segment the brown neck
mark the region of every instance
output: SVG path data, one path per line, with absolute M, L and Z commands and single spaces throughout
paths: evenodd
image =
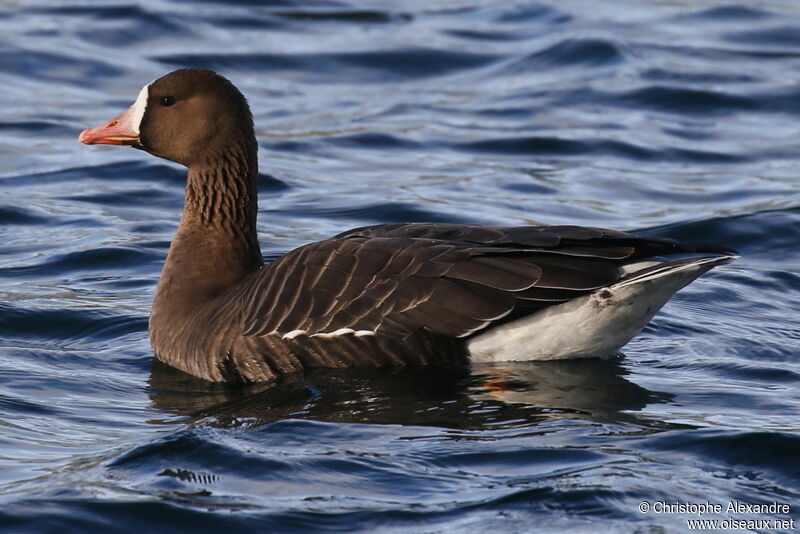
M 180 310 L 193 309 L 209 301 L 263 265 L 256 229 L 257 201 L 257 145 L 255 141 L 246 145 L 235 145 L 217 151 L 214 159 L 190 167 L 185 195 L 184 209 L 180 224 L 169 250 L 159 283 L 152 315 L 164 312 L 171 314 Z

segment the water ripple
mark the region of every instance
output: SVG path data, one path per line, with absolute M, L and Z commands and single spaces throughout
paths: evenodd
M 390 83 L 401 79 L 406 80 L 422 79 L 443 76 L 466 69 L 472 69 L 490 64 L 498 58 L 490 55 L 421 48 L 415 49 L 326 54 L 213 54 L 194 55 L 190 54 L 159 56 L 154 59 L 162 63 L 178 66 L 201 67 L 223 70 L 238 70 L 275 73 L 290 72 L 301 74 L 300 78 L 306 82 L 349 83 Z
M 0 8 L 0 213 L 0 530 L 12 532 L 486 532 L 575 532 L 685 531 L 684 515 L 640 514 L 639 502 L 798 502 L 796 458 L 800 338 L 800 207 L 798 150 L 800 13 L 791 2 L 767 0 L 751 5 L 668 2 L 432 2 L 413 0 L 392 6 L 365 0 L 221 0 L 94 3 L 39 0 Z M 143 83 L 183 66 L 216 68 L 242 88 L 253 109 L 260 147 L 260 236 L 268 261 L 302 244 L 357 226 L 382 222 L 431 221 L 510 225 L 541 222 L 635 229 L 648 235 L 722 244 L 738 249 L 743 257 L 706 275 L 680 292 L 620 354 L 586 361 L 512 363 L 466 369 L 319 370 L 256 385 L 209 384 L 152 361 L 146 321 L 164 257 L 179 220 L 186 176 L 181 167 L 123 147 L 84 147 L 75 140 L 80 129 L 115 116 L 132 102 Z

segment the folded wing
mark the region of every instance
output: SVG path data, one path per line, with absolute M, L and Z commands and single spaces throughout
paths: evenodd
M 238 297 L 250 301 L 237 309 L 248 311 L 243 319 L 246 336 L 331 336 L 337 333 L 373 335 L 399 340 L 421 331 L 448 337 L 465 338 L 485 328 L 526 315 L 613 284 L 626 275 L 625 266 L 650 257 L 675 253 L 707 252 L 726 253 L 726 248 L 680 244 L 670 239 L 646 238 L 612 230 L 567 226 L 501 228 L 439 224 L 395 224 L 361 228 L 294 250 L 258 272 L 242 287 Z

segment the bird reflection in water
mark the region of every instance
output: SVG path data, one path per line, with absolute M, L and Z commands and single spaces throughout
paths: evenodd
M 650 391 L 626 379 L 627 372 L 618 357 L 540 362 L 512 362 L 490 366 L 474 366 L 470 369 L 414 368 L 313 369 L 301 375 L 287 375 L 274 382 L 249 385 L 234 385 L 205 382 L 154 360 L 149 386 L 150 397 L 155 407 L 193 422 L 215 426 L 257 426 L 285 419 L 310 419 L 328 422 L 417 425 L 461 429 L 519 427 L 556 419 L 573 418 L 600 422 L 633 424 L 641 428 L 657 430 L 676 426 L 635 414 L 650 404 L 668 402 L 674 397 L 667 393 Z

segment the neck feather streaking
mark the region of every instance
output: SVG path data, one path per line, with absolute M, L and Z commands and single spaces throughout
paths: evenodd
M 257 189 L 257 159 L 246 146 L 230 147 L 205 164 L 190 167 L 186 190 L 184 212 L 185 222 L 229 231 L 234 234 L 244 234 L 247 238 L 256 240 Z

